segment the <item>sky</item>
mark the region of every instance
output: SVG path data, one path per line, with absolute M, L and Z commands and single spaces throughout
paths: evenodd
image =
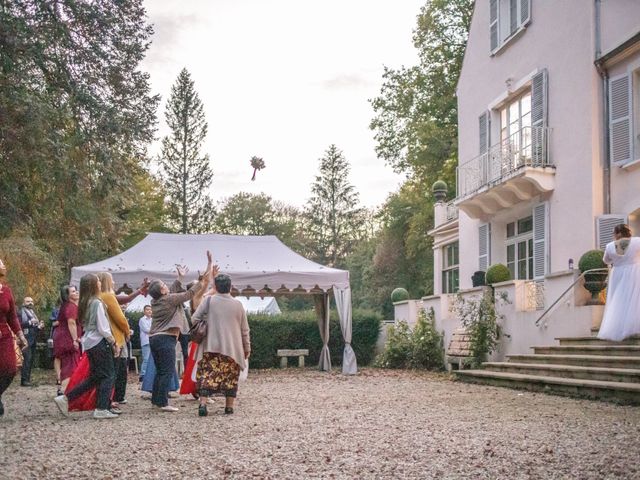
M 336 144 L 351 164 L 350 181 L 359 192 L 361 203 L 368 207 L 380 206 L 391 192 L 396 191 L 404 178 L 376 157 L 374 135 L 368 126 L 375 114 L 368 100 L 379 94 L 384 66 L 395 68 L 417 64 L 417 52 L 411 38 L 423 0 L 193 0 L 145 0 L 145 7 L 155 32 L 142 69 L 150 73 L 152 92 L 163 96 L 159 110 L 158 139 L 168 133 L 164 118 L 165 105 L 171 87 L 183 67 L 190 72 L 205 110 L 209 129 L 203 152 L 208 153 L 214 174 L 210 193 L 216 201 L 241 192 L 265 193 L 273 198 L 298 207 L 303 206 L 310 196 L 311 186 L 318 172 L 319 160 L 331 144 Z M 255 155 L 264 158 L 266 168 L 258 173 L 256 181 L 251 182 L 250 158 Z M 158 140 L 150 149 L 156 156 L 161 148 Z

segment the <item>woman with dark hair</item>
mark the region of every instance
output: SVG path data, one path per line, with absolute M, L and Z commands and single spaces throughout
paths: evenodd
M 60 379 L 61 387 L 58 391 L 58 394 L 64 392 L 71 376 L 79 361 L 81 354 L 81 338 L 83 334 L 82 324 L 78 319 L 78 309 L 79 293 L 75 286 L 71 285 L 67 285 L 62 288 L 60 293 L 61 305 L 57 318 L 58 324 L 53 335 L 54 358 L 60 359 Z
M 18 344 L 22 348 L 27 347 L 27 341 L 22 331 L 17 316 L 14 298 L 10 287 L 5 283 L 7 270 L 2 260 L 0 258 L 0 417 L 4 415 L 4 406 L 2 402 L 2 395 L 10 385 L 17 372 L 16 355 L 13 336 L 12 333 L 16 335 Z
M 151 303 L 153 318 L 149 337 L 151 352 L 157 371 L 154 381 L 152 393 L 152 404 L 161 410 L 167 412 L 175 412 L 179 409 L 168 404 L 168 394 L 173 373 L 175 369 L 175 359 L 177 338 L 186 321 L 183 304 L 191 299 L 203 289 L 202 284 L 196 284 L 188 291 L 181 293 L 171 293 L 182 290 L 182 282 L 187 271 L 186 267 L 177 266 L 178 277 L 170 289 L 160 280 L 153 280 L 149 287 L 149 294 L 153 299 Z M 212 256 L 207 250 L 207 265 L 204 275 L 210 275 L 212 267 Z
M 104 306 L 99 298 L 101 287 L 99 278 L 93 274 L 87 274 L 80 279 L 80 301 L 78 311 L 78 315 L 85 325 L 85 333 L 82 339 L 83 347 L 89 359 L 90 369 L 89 377 L 64 395 L 57 396 L 54 400 L 59 409 L 64 415 L 68 415 L 69 402 L 78 398 L 90 390 L 96 387 L 96 408 L 93 413 L 93 418 L 100 419 L 106 419 L 117 418 L 118 415 L 109 410 L 110 398 L 115 377 L 113 357 L 119 352 L 111 331 Z
M 633 237 L 629 226 L 625 224 L 615 226 L 614 233 L 615 240 L 609 243 L 606 247 L 603 261 L 613 267 L 609 277 L 605 310 L 599 333 L 598 338 L 607 340 L 620 341 L 630 336 L 640 334 L 640 237 Z
M 196 353 L 197 367 L 196 377 L 198 393 L 200 397 L 199 416 L 207 416 L 207 398 L 214 395 L 221 395 L 225 397 L 225 414 L 232 414 L 235 398 L 237 394 L 240 372 L 248 367 L 247 360 L 251 351 L 249 327 L 245 310 L 241 302 L 230 295 L 231 285 L 231 278 L 225 274 L 218 274 L 214 280 L 216 293 L 204 299 L 192 317 L 194 322 L 207 321 L 207 335 L 199 345 Z

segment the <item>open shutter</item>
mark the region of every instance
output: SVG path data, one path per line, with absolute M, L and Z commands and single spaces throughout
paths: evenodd
M 548 74 L 546 69 L 543 69 L 534 75 L 532 79 L 531 108 L 532 140 L 532 166 L 545 166 L 547 163 L 547 132 L 545 127 L 547 126 L 548 94 Z
M 490 262 L 490 251 L 491 239 L 490 224 L 484 224 L 479 226 L 479 270 L 486 272 L 489 266 Z
M 520 0 L 520 26 L 524 26 L 530 22 L 531 18 L 531 0 Z
M 488 151 L 490 144 L 490 116 L 488 111 L 479 116 L 479 153 L 482 154 L 486 153 Z
M 604 250 L 608 243 L 614 240 L 614 232 L 613 234 L 614 227 L 620 224 L 627 223 L 627 217 L 619 214 L 605 214 L 607 215 L 602 215 L 596 218 L 596 243 L 598 248 Z
M 495 51 L 498 47 L 499 40 L 498 19 L 498 0 L 490 0 L 490 46 L 491 52 Z
M 514 34 L 517 29 L 519 25 L 518 4 L 519 0 L 509 0 L 510 30 L 510 35 Z
M 547 271 L 547 245 L 548 203 L 544 203 L 536 205 L 533 210 L 533 251 L 534 279 L 539 280 L 543 279 Z
M 628 73 L 610 79 L 609 86 L 610 118 L 609 136 L 610 144 L 610 155 L 611 161 L 615 164 L 623 164 L 630 161 L 632 156 L 632 120 L 631 116 L 632 112 L 631 77 Z

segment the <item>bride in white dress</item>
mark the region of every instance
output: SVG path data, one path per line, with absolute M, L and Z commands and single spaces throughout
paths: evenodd
M 619 341 L 633 335 L 640 335 L 640 237 L 631 237 L 631 232 L 628 225 L 622 224 L 615 227 L 614 232 L 615 241 L 609 243 L 606 247 L 603 261 L 613 267 L 609 277 L 605 310 L 598 337 L 605 340 Z

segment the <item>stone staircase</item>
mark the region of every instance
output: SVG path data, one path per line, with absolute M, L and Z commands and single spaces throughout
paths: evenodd
M 600 340 L 595 337 L 573 337 L 571 338 L 557 338 L 558 346 L 532 346 L 534 353 L 526 355 L 509 355 L 506 362 L 485 362 L 481 370 L 460 370 L 454 371 L 459 379 L 468 382 L 536 391 L 577 397 L 611 401 L 618 403 L 640 405 L 640 337 L 633 337 L 621 342 L 612 342 Z

